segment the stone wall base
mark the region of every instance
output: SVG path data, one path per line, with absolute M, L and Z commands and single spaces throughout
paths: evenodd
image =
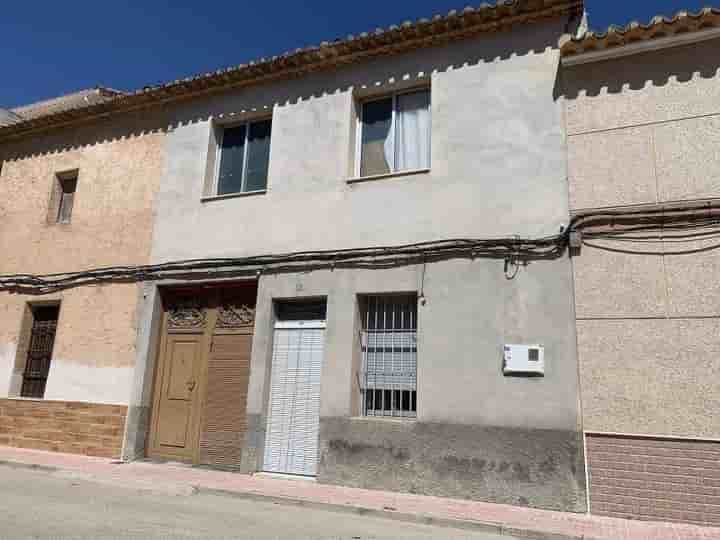
M 127 410 L 127 406 L 86 403 L 17 399 L 0 399 L 0 445 L 111 458 L 120 457 Z
M 320 482 L 355 487 L 396 491 L 574 512 L 586 512 L 586 494 L 582 434 L 573 431 L 520 429 L 353 418 L 322 418 L 320 426 Z

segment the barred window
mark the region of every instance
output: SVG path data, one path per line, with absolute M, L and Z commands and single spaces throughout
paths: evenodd
M 378 295 L 364 296 L 359 299 L 362 318 L 362 346 L 363 368 L 362 377 L 363 415 L 368 416 L 399 417 L 416 417 L 417 405 L 417 294 Z

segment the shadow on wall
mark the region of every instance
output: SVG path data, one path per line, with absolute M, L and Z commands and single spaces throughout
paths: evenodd
M 506 31 L 483 34 L 442 46 L 420 49 L 390 57 L 382 56 L 339 68 L 230 90 L 218 91 L 213 97 L 205 96 L 155 108 L 94 121 L 84 126 L 56 130 L 43 136 L 8 144 L 1 151 L 0 160 L 25 159 L 48 153 L 76 150 L 81 148 L 173 129 L 177 127 L 205 121 L 222 115 L 271 112 L 274 106 L 282 106 L 350 91 L 359 96 L 378 90 L 385 91 L 421 84 L 429 80 L 432 74 L 462 69 L 485 63 L 498 63 L 525 56 L 556 50 L 559 37 L 568 30 L 565 18 L 519 26 Z M 559 95 L 556 88 L 554 99 Z
M 608 61 L 566 67 L 561 72 L 563 95 L 567 100 L 585 96 L 594 97 L 604 94 L 618 94 L 625 90 L 641 90 L 649 86 L 663 87 L 674 81 L 681 83 L 688 83 L 697 78 L 714 79 L 720 75 L 720 56 L 718 52 L 720 40 L 712 40 L 697 44 L 667 49 L 654 53 L 645 53 Z
M 84 148 L 123 141 L 142 137 L 152 134 L 162 133 L 168 130 L 167 112 L 163 107 L 150 111 L 136 111 L 117 116 L 109 117 L 86 122 L 75 126 L 55 129 L 46 133 L 22 138 L 18 140 L 0 144 L 0 161 L 20 161 L 49 155 L 81 150 Z

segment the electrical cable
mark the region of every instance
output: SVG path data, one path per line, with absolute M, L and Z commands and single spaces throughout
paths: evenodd
M 470 259 L 480 258 L 503 259 L 517 264 L 562 257 L 568 246 L 571 233 L 579 232 L 582 236 L 582 245 L 598 249 L 638 255 L 689 254 L 717 249 L 720 244 L 698 248 L 657 252 L 608 247 L 595 244 L 596 240 L 645 243 L 678 243 L 710 239 L 720 235 L 720 200 L 711 202 L 626 209 L 589 211 L 573 216 L 569 226 L 556 235 L 534 238 L 513 237 L 476 239 L 466 238 L 360 248 L 293 252 L 280 254 L 229 258 L 198 258 L 148 265 L 103 267 L 75 272 L 54 273 L 41 275 L 23 274 L 0 275 L 0 291 L 28 294 L 46 294 L 74 287 L 115 282 L 138 282 L 185 279 L 229 278 L 265 274 L 345 268 L 381 269 L 461 258 Z

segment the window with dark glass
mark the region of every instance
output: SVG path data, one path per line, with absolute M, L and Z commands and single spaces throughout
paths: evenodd
M 270 149 L 271 127 L 271 119 L 229 127 L 223 128 L 220 134 L 219 149 L 219 162 L 215 195 L 223 195 L 239 193 L 263 191 L 267 188 L 267 181 Z
M 64 176 L 58 176 L 59 190 L 59 202 L 57 218 L 57 223 L 70 223 L 71 221 L 75 195 L 77 187 L 77 174 L 73 174 Z
M 367 101 L 362 104 L 360 124 L 359 175 L 363 177 L 406 171 L 426 169 L 430 167 L 430 142 L 431 132 L 430 109 L 430 90 L 420 90 L 396 94 L 385 98 Z
M 415 417 L 417 409 L 417 294 L 403 294 L 369 295 L 360 298 L 360 309 L 362 321 L 362 341 L 361 346 L 363 371 L 361 376 L 362 400 L 362 415 L 367 416 L 400 417 Z

